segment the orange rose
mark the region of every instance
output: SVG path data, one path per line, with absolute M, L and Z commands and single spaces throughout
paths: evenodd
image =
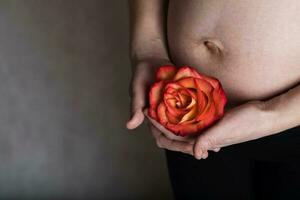
M 221 118 L 224 114 L 224 107 L 227 101 L 225 94 L 219 81 L 211 77 L 203 75 L 193 68 L 188 66 L 185 66 L 178 69 L 174 66 L 168 65 L 159 68 L 156 74 L 156 81 L 152 86 L 149 94 L 150 106 L 148 113 L 150 117 L 154 119 L 176 135 L 185 136 L 197 133 L 211 125 L 212 123 Z

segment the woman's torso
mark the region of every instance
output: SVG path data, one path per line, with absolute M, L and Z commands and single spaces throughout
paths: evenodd
M 173 0 L 169 2 L 167 28 L 168 43 L 171 58 L 176 66 L 189 65 L 197 67 L 200 71 L 208 75 L 218 78 L 222 83 L 230 102 L 234 104 L 249 100 L 267 99 L 288 89 L 300 82 L 300 2 L 296 0 L 284 1 L 267 0 L 263 1 L 254 0 L 236 1 L 230 0 L 226 1 L 212 0 L 208 1 L 194 0 L 185 1 L 183 0 Z

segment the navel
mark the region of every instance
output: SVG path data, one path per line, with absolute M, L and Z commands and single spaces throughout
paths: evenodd
M 225 54 L 225 49 L 221 41 L 217 39 L 209 39 L 205 38 L 207 39 L 203 39 L 203 43 L 209 52 L 213 55 L 223 57 Z

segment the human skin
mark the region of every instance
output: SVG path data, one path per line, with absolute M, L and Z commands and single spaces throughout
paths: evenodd
M 207 158 L 209 150 L 217 151 L 222 147 L 251 140 L 278 133 L 287 129 L 300 125 L 300 31 L 299 1 L 249 1 L 221 1 L 215 0 L 209 1 L 191 0 L 187 1 L 173 0 L 166 7 L 166 2 L 158 0 L 152 1 L 130 1 L 131 7 L 131 56 L 135 70 L 133 76 L 132 117 L 127 124 L 127 128 L 134 129 L 142 123 L 146 112 L 141 112 L 145 109 L 148 92 L 145 83 L 151 83 L 150 71 L 158 64 L 172 63 L 177 66 L 188 65 L 196 67 L 200 72 L 215 77 L 220 80 L 228 98 L 227 112 L 221 120 L 195 138 L 187 138 L 183 141 L 179 141 L 168 131 L 150 117 L 151 131 L 159 147 L 191 154 L 198 159 Z

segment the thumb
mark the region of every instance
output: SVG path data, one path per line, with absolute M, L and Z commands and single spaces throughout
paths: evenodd
M 127 129 L 134 129 L 138 127 L 144 120 L 144 115 L 142 111 L 142 109 L 139 109 L 135 111 L 133 115 L 129 120 L 126 125 Z
M 145 116 L 144 117 L 143 109 L 145 105 L 145 91 L 146 89 L 145 84 L 136 84 L 136 85 L 132 87 L 134 88 L 133 95 L 131 103 L 131 117 L 128 121 L 126 125 L 127 128 L 130 129 L 134 129 L 141 125 L 144 120 Z

